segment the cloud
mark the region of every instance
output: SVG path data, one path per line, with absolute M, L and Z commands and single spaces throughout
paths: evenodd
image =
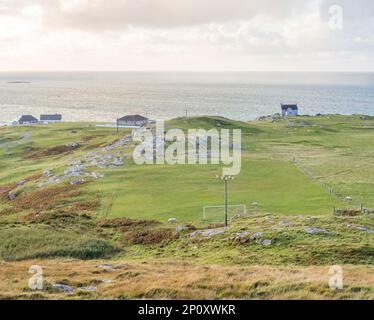
M 307 2 L 296 0 L 265 0 L 259 1 L 237 0 L 115 0 L 58 0 L 60 1 L 42 0 L 46 13 L 46 21 L 51 25 L 68 27 L 83 30 L 112 30 L 126 27 L 130 25 L 145 27 L 171 28 L 175 27 L 197 25 L 211 23 L 221 23 L 225 22 L 251 19 L 257 15 L 266 15 L 281 19 L 300 12 L 308 6 Z
M 271 69 L 344 69 L 348 68 L 373 69 L 374 47 L 374 1 L 369 0 L 259 0 L 72 0 L 0 0 L 0 68 L 5 69 L 158 69 Z M 332 30 L 329 26 L 330 15 L 329 8 L 333 5 L 339 5 L 343 8 L 344 30 Z

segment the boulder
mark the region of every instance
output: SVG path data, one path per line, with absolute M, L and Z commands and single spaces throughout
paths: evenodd
M 43 176 L 46 177 L 51 177 L 52 176 L 52 172 L 51 171 L 46 169 L 46 170 L 43 171 Z
M 168 221 L 168 223 L 176 223 L 177 221 L 177 219 L 175 218 L 169 218 Z
M 102 269 L 106 271 L 116 271 L 116 270 L 113 265 L 109 264 L 100 264 L 102 265 L 98 265 L 97 268 Z
M 293 225 L 293 223 L 288 221 L 285 219 L 281 219 L 280 223 L 278 224 L 281 226 L 289 226 Z
M 16 199 L 16 195 L 10 192 L 8 194 L 8 198 L 11 202 L 12 201 Z
M 327 230 L 313 227 L 305 227 L 304 232 L 305 230 L 305 233 L 313 235 L 318 234 L 329 234 L 329 232 Z
M 251 237 L 252 240 L 257 240 L 262 238 L 263 236 L 263 232 L 256 232 L 258 233 L 254 233 Z
M 66 147 L 74 149 L 78 148 L 80 145 L 79 143 L 73 143 L 71 144 L 67 144 Z
M 180 233 L 186 230 L 188 230 L 188 228 L 183 226 L 184 225 L 180 225 L 176 227 L 176 233 Z
M 69 183 L 72 185 L 80 185 L 86 182 L 85 181 L 84 179 L 79 179 L 81 180 L 73 180 Z
M 234 240 L 241 243 L 245 243 L 249 241 L 249 237 L 250 233 L 247 231 L 245 231 L 241 233 L 235 233 L 234 236 L 235 236 Z
M 67 285 L 61 284 L 55 284 L 54 283 L 53 288 L 63 291 L 67 293 L 73 293 L 74 289 L 71 287 Z
M 351 225 L 347 225 L 348 228 L 357 229 L 355 230 L 362 231 L 370 233 L 374 233 L 374 230 L 373 229 L 365 228 L 367 227 L 357 226 Z
M 206 230 L 199 230 L 189 234 L 188 237 L 193 238 L 200 236 L 206 238 L 210 238 L 214 236 L 221 235 L 223 235 L 225 232 L 225 230 L 219 229 L 210 229 Z
M 114 282 L 113 281 L 112 279 L 103 279 L 102 282 L 106 284 L 110 284 Z
M 22 186 L 28 182 L 27 180 L 22 180 L 16 183 L 17 188 L 18 187 Z
M 262 242 L 261 240 L 261 245 L 268 246 L 272 245 L 273 243 L 273 241 L 271 240 L 263 240 Z

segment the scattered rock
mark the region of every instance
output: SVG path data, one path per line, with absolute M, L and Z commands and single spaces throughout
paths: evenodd
M 106 284 L 110 284 L 114 282 L 113 281 L 112 279 L 103 279 L 102 282 Z
M 73 143 L 72 144 L 68 144 L 65 146 L 73 149 L 75 149 L 81 146 L 77 143 Z
M 221 235 L 223 235 L 225 232 L 225 230 L 219 229 L 210 229 L 206 230 L 199 230 L 189 234 L 188 237 L 193 238 L 200 236 L 206 238 L 210 238 L 214 236 Z
M 344 199 L 347 201 L 351 201 L 354 199 L 352 197 L 348 196 Z
M 265 246 L 269 246 L 273 244 L 273 241 L 271 240 L 264 240 L 260 242 L 262 243 L 261 244 Z
M 180 225 L 176 227 L 176 233 L 180 233 L 186 230 L 188 230 L 188 227 L 184 227 L 183 225 Z
M 124 163 L 122 158 L 115 158 L 112 163 L 112 165 L 117 166 L 122 166 Z
M 60 182 L 62 178 L 58 176 L 52 176 L 48 181 L 47 183 L 50 184 L 58 183 Z
M 373 210 L 366 208 L 364 208 L 363 211 L 365 214 L 373 214 L 374 212 Z
M 305 233 L 314 235 L 315 234 L 329 234 L 329 232 L 327 230 L 318 228 L 310 227 L 305 227 L 304 232 L 305 230 Z
M 234 233 L 234 234 L 236 238 L 234 239 L 240 239 L 248 237 L 250 234 L 250 232 L 249 231 L 245 231 L 241 233 Z
M 46 177 L 51 177 L 53 175 L 51 171 L 46 169 L 46 170 L 43 171 L 43 176 Z
M 280 223 L 279 224 L 279 225 L 284 226 L 289 226 L 293 225 L 293 223 L 288 221 L 285 219 L 281 219 Z
M 95 287 L 90 286 L 88 287 L 79 287 L 78 290 L 90 292 L 94 292 L 98 289 Z
M 86 182 L 84 179 L 79 179 L 81 180 L 73 180 L 69 183 L 72 185 L 80 185 Z
M 102 269 L 106 271 L 116 271 L 116 269 L 112 266 L 114 265 L 106 264 L 100 264 L 102 265 L 98 265 L 97 268 Z
M 177 219 L 175 218 L 169 218 L 168 221 L 168 223 L 176 223 L 177 221 Z
M 258 232 L 254 234 L 251 236 L 252 241 L 253 240 L 257 240 L 262 238 L 263 236 L 263 232 Z
M 71 293 L 75 290 L 73 288 L 67 285 L 61 284 L 55 284 L 54 283 L 53 288 L 63 291 L 67 293 Z
M 18 187 L 22 186 L 28 182 L 27 180 L 22 180 L 16 183 L 17 188 Z
M 234 241 L 238 242 L 242 244 L 246 243 L 250 240 L 249 239 L 250 232 L 246 231 L 245 232 L 239 233 L 234 233 L 235 239 L 234 237 Z
M 15 194 L 14 194 L 10 192 L 8 194 L 8 199 L 11 201 L 15 200 L 16 198 Z
M 366 232 L 370 233 L 374 233 L 374 230 L 373 229 L 365 228 L 367 227 L 357 226 L 351 225 L 347 225 L 348 228 L 356 229 L 357 230 Z

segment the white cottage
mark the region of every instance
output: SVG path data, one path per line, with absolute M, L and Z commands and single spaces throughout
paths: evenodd
M 283 117 L 292 116 L 298 116 L 298 108 L 297 104 L 281 104 L 281 108 L 282 114 Z

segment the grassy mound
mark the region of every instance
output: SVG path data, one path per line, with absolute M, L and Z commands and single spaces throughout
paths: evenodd
M 2 230 L 0 237 L 0 257 L 7 261 L 14 261 L 41 258 L 55 258 L 59 257 L 83 259 L 107 258 L 117 252 L 117 248 L 108 242 L 103 240 L 70 232 L 57 232 L 52 230 L 44 229 L 13 228 Z

